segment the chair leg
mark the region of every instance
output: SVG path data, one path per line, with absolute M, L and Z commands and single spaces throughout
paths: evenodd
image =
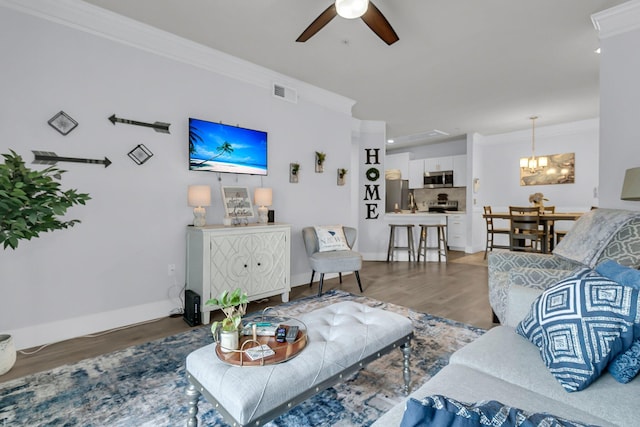
M 388 246 L 387 257 L 386 261 L 389 262 L 390 260 L 393 261 L 393 255 L 394 250 L 391 248 L 395 245 L 394 238 L 395 240 L 394 231 L 394 227 L 390 227 L 389 243 Z
M 309 287 L 312 287 L 313 280 L 315 275 L 315 271 L 313 270 L 312 269 L 311 279 L 309 283 Z
M 342 274 L 343 273 L 339 272 L 339 283 L 342 284 Z
M 356 276 L 357 282 L 361 293 L 363 292 L 363 288 L 362 287 L 360 278 L 359 271 L 354 271 L 354 272 Z
M 319 286 L 318 296 L 321 296 L 322 292 L 323 282 L 324 277 L 324 273 L 321 273 L 320 277 Z

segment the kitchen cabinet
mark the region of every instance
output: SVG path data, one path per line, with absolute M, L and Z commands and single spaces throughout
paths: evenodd
M 239 287 L 247 293 L 250 301 L 280 294 L 283 302 L 289 301 L 290 283 L 290 226 L 285 224 L 250 224 L 242 227 L 227 227 L 220 225 L 200 227 L 189 227 L 187 233 L 187 266 L 186 289 L 192 290 L 201 296 L 202 323 L 209 323 L 210 311 L 217 310 L 217 306 L 205 305 L 207 300 L 217 297 L 225 290 L 231 291 Z
M 409 188 L 412 189 L 423 188 L 424 184 L 424 171 L 425 173 L 424 164 L 425 163 L 424 159 L 419 159 L 415 160 L 409 160 Z
M 453 182 L 454 187 L 467 187 L 467 155 L 458 155 L 452 157 L 453 161 L 454 183 Z
M 390 154 L 385 156 L 385 171 L 395 169 L 400 170 L 401 174 L 401 179 L 405 180 L 409 178 L 409 170 L 410 154 L 408 153 Z
M 447 243 L 450 249 L 464 251 L 466 244 L 466 214 L 447 214 Z
M 430 158 L 424 159 L 424 171 L 429 172 L 446 171 L 453 170 L 453 156 L 448 156 L 446 157 Z

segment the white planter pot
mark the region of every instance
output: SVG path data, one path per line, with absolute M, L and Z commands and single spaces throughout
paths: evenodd
M 14 343 L 12 335 L 0 335 L 0 375 L 2 375 L 9 371 L 14 365 L 16 360 L 16 352 Z
M 239 345 L 239 335 L 237 331 L 232 332 L 224 331 L 220 331 L 220 350 L 225 353 L 234 351 L 238 349 Z

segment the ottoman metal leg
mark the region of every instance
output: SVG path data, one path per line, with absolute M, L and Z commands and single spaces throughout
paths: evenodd
M 196 416 L 198 412 L 198 402 L 200 394 L 196 388 L 193 384 L 189 384 L 186 391 L 186 394 L 188 398 L 187 402 L 188 406 L 188 412 L 189 418 L 187 423 L 187 427 L 197 427 L 198 421 Z
M 408 396 L 410 389 L 411 374 L 410 371 L 410 357 L 411 349 L 410 342 L 406 342 L 401 348 L 403 353 L 403 371 L 404 383 L 405 383 L 404 387 L 404 391 Z

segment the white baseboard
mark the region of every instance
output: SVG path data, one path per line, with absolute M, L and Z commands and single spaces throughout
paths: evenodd
M 166 300 L 157 302 L 79 317 L 41 324 L 13 330 L 2 331 L 13 336 L 15 345 L 18 350 L 57 342 L 86 335 L 143 322 L 168 316 L 171 310 L 175 309 L 175 301 Z

